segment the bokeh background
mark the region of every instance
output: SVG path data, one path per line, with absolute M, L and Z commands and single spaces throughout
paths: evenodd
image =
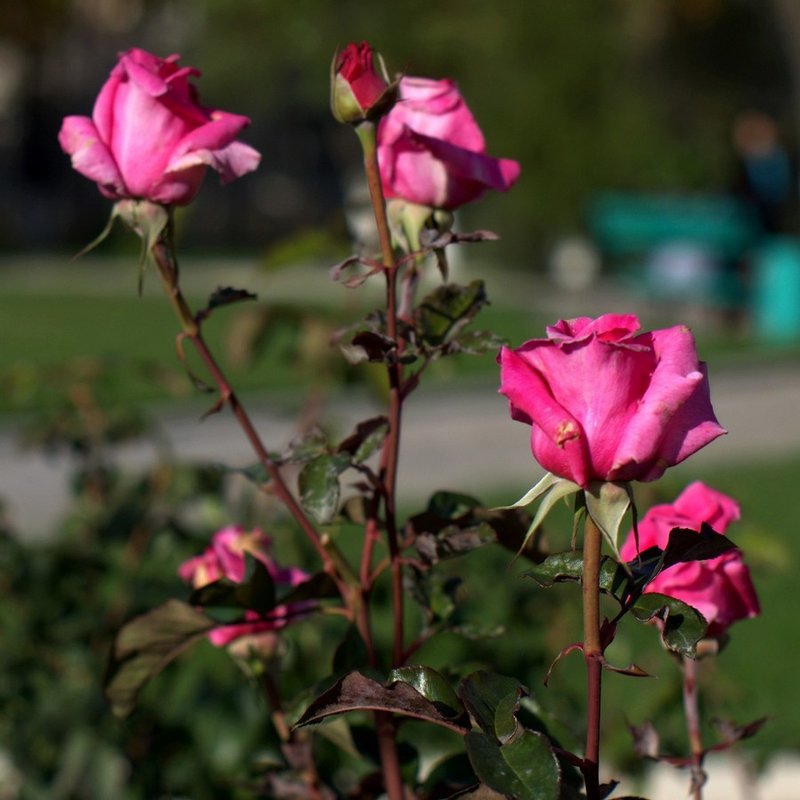
M 333 51 L 352 40 L 369 39 L 394 72 L 456 78 L 486 135 L 491 154 L 519 159 L 523 177 L 508 195 L 491 196 L 459 213 L 457 227 L 495 229 L 502 240 L 454 256 L 456 278 L 485 277 L 493 303 L 482 322 L 518 344 L 561 316 L 635 310 L 647 327 L 690 322 L 711 368 L 712 393 L 730 442 L 642 492 L 642 504 L 670 499 L 696 476 L 741 500 L 744 520 L 730 535 L 744 547 L 762 598 L 764 616 L 734 628 L 731 643 L 714 664 L 703 665 L 708 714 L 744 722 L 770 715 L 766 728 L 738 749 L 737 774 L 755 776 L 800 750 L 800 692 L 790 655 L 800 635 L 793 599 L 800 556 L 792 504 L 799 476 L 800 257 L 797 173 L 800 108 L 800 4 L 794 0 L 573 0 L 569 3 L 454 0 L 384 3 L 318 0 L 0 0 L 0 493 L 5 503 L 0 571 L 0 798 L 253 797 L 241 776 L 254 773 L 253 752 L 268 760 L 270 743 L 258 699 L 223 653 L 205 645 L 163 674 L 143 696 L 142 708 L 124 725 L 111 719 L 99 689 L 111 636 L 123 619 L 182 592 L 174 569 L 231 518 L 258 525 L 275 513 L 206 465 L 220 458 L 247 462 L 235 430 L 196 423 L 207 402 L 196 397 L 173 353 L 175 326 L 150 274 L 137 300 L 138 244 L 121 230 L 77 263 L 69 258 L 105 226 L 110 208 L 93 185 L 74 172 L 55 141 L 64 114 L 87 114 L 119 51 L 138 46 L 200 68 L 202 101 L 252 117 L 245 139 L 264 154 L 259 172 L 220 189 L 214 175 L 178 221 L 185 292 L 198 304 L 221 282 L 259 290 L 259 302 L 215 315 L 207 331 L 276 447 L 291 436 L 296 415 L 342 429 L 381 400 L 380 380 L 345 369 L 328 343 L 331 332 L 376 302 L 369 289 L 357 296 L 329 283 L 326 268 L 362 245 L 364 199 L 356 140 L 328 112 L 328 75 Z M 416 511 L 443 475 L 491 504 L 510 502 L 536 480 L 522 426 L 513 426 L 495 395 L 496 369 L 490 356 L 438 365 L 409 413 L 419 432 L 401 466 L 407 511 Z M 538 689 L 548 661 L 576 630 L 568 593 L 551 596 L 506 576 L 506 553 L 459 565 L 467 610 L 494 609 L 491 621 L 507 624 L 511 635 L 476 646 L 449 639 L 425 656 L 447 669 L 487 661 Z M 631 754 L 624 721 L 660 720 L 666 750 L 682 751 L 677 673 L 647 630 L 620 640 L 617 661 L 637 660 L 660 676 L 651 683 L 609 682 L 609 753 L 631 774 L 643 768 Z M 328 657 L 335 628 L 290 632 L 286 657 L 299 688 Z M 576 666 L 546 698 L 566 720 L 580 716 L 580 675 Z M 778 790 L 740 779 L 741 797 L 778 799 Z M 278 547 L 284 561 L 310 558 L 287 534 Z M 566 548 L 569 536 L 554 522 L 547 534 Z

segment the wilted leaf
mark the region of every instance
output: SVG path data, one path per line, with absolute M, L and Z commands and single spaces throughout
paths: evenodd
M 224 578 L 201 587 L 193 592 L 190 598 L 190 605 L 195 606 L 238 608 L 255 611 L 262 615 L 274 608 L 276 604 L 275 584 L 270 574 L 262 563 L 248 554 L 246 558 L 249 577 L 240 584 Z
M 305 509 L 318 523 L 323 524 L 330 522 L 337 511 L 340 497 L 339 475 L 350 465 L 350 456 L 344 452 L 332 455 L 325 454 L 316 458 L 305 465 L 299 475 L 298 484 L 302 504 Z
M 717 751 L 725 749 L 740 741 L 751 737 L 760 731 L 760 730 L 769 719 L 768 717 L 763 717 L 744 725 L 739 725 L 729 720 L 716 719 L 711 721 L 723 738 L 722 742 L 709 749 L 712 751 Z
M 361 331 L 354 336 L 351 342 L 351 347 L 361 349 L 366 355 L 367 360 L 374 362 L 385 362 L 390 360 L 391 356 L 396 350 L 396 342 L 386 335 L 372 331 Z
M 481 355 L 487 352 L 496 352 L 505 343 L 505 339 L 492 331 L 480 330 L 476 331 L 463 331 L 451 340 L 445 351 L 447 354 L 454 353 L 464 353 L 470 355 Z
M 280 598 L 280 604 L 286 604 L 297 603 L 303 601 L 339 597 L 339 592 L 335 583 L 329 574 L 324 572 L 319 572 L 314 574 L 308 579 L 296 585 L 285 595 Z
M 495 534 L 489 525 L 484 524 L 460 530 L 457 526 L 450 526 L 436 534 L 420 534 L 415 538 L 414 546 L 425 563 L 432 565 L 443 559 L 450 558 L 465 554 L 495 541 Z
M 471 732 L 465 738 L 467 752 L 476 773 L 483 782 L 493 789 L 514 800 L 559 800 L 560 790 L 560 770 L 558 762 L 547 739 L 544 735 L 530 731 L 523 731 L 515 740 L 501 746 L 483 733 Z
M 285 463 L 306 463 L 326 452 L 328 445 L 327 437 L 323 431 L 315 426 L 298 436 L 293 438 L 280 455 L 280 462 Z
M 660 736 L 650 720 L 647 720 L 641 726 L 629 725 L 629 730 L 633 739 L 633 744 L 634 752 L 639 756 L 643 758 L 658 759 L 660 751 Z
M 671 650 L 692 659 L 695 655 L 697 644 L 706 634 L 707 622 L 700 613 L 688 605 L 674 598 L 656 593 L 646 593 L 637 599 L 631 609 L 634 617 L 643 622 L 655 622 L 661 631 L 662 642 Z
M 134 709 L 138 693 L 148 680 L 157 675 L 167 664 L 218 624 L 186 603 L 173 599 L 147 613 L 132 620 L 121 628 L 115 640 L 105 682 L 105 692 L 115 716 L 126 716 Z
M 246 290 L 238 289 L 231 287 L 218 287 L 210 296 L 207 306 L 196 314 L 195 319 L 199 322 L 208 318 L 214 309 L 219 307 L 237 302 L 256 299 L 256 295 Z
M 340 443 L 338 447 L 338 453 L 348 453 L 351 457 L 353 462 L 360 463 L 366 460 L 383 442 L 389 430 L 389 422 L 385 416 L 378 416 L 359 423 L 354 432 Z
M 298 727 L 319 722 L 329 716 L 363 710 L 391 712 L 425 721 L 448 728 L 462 734 L 469 730 L 468 726 L 447 715 L 441 713 L 438 708 L 407 683 L 397 682 L 388 687 L 358 672 L 351 672 L 311 703 L 296 725 Z
M 667 545 L 664 551 L 661 571 L 677 563 L 713 559 L 731 550 L 736 549 L 735 545 L 725 536 L 716 532 L 704 522 L 700 532 L 689 529 L 675 528 L 670 531 Z

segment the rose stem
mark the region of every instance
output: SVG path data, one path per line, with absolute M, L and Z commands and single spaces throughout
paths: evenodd
M 316 529 L 286 485 L 278 467 L 270 456 L 248 415 L 204 340 L 200 325 L 193 315 L 179 287 L 177 263 L 172 246 L 172 224 L 171 219 L 168 227 L 152 248 L 152 254 L 165 291 L 182 325 L 183 334 L 191 340 L 198 354 L 214 380 L 223 402 L 228 404 L 271 480 L 273 489 L 312 544 L 322 561 L 325 571 L 336 581 L 344 600 L 348 603 L 348 594 L 338 575 L 332 560 L 324 546 Z
M 582 587 L 583 625 L 583 650 L 587 671 L 587 707 L 586 740 L 583 764 L 581 768 L 584 778 L 587 800 L 599 800 L 599 767 L 602 663 L 603 654 L 600 636 L 599 575 L 602 537 L 600 529 L 591 517 L 587 514 L 584 531 Z
M 704 752 L 701 734 L 698 697 L 697 674 L 697 662 L 693 659 L 684 656 L 682 660 L 683 680 L 683 702 L 686 724 L 692 759 L 691 782 L 690 793 L 693 800 L 702 800 L 703 793 L 702 789 L 706 778 L 703 768 Z
M 404 601 L 402 579 L 402 564 L 397 533 L 395 501 L 402 405 L 401 387 L 402 383 L 402 367 L 396 359 L 387 364 L 389 381 L 388 434 L 381 453 L 380 466 L 388 546 L 390 555 L 393 617 L 393 633 L 392 666 L 399 666 L 402 662 L 404 634 Z M 396 355 L 401 351 L 397 338 L 397 269 L 389 230 L 377 156 L 376 128 L 372 122 L 363 122 L 355 128 L 362 147 L 365 171 L 380 242 L 386 280 L 387 334 L 397 344 Z M 375 717 L 382 768 L 386 789 L 390 800 L 403 800 L 405 794 L 396 746 L 396 727 L 391 715 L 385 712 L 376 712 Z M 365 547 L 372 547 L 368 530 Z
M 392 666 L 399 666 L 402 661 L 404 632 L 404 600 L 402 580 L 402 562 L 400 556 L 397 530 L 395 500 L 402 407 L 402 366 L 396 358 L 387 365 L 389 380 L 389 431 L 381 456 L 380 472 L 384 489 L 384 502 L 391 569 L 394 627 Z M 375 125 L 370 122 L 363 122 L 356 129 L 362 146 L 365 170 L 374 214 L 379 235 L 387 285 L 386 303 L 387 311 L 387 336 L 397 343 L 397 355 L 401 349 L 398 339 L 397 294 L 397 267 L 392 246 L 378 162 Z

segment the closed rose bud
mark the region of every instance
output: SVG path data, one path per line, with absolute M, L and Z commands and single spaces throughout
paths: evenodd
M 740 550 L 733 550 L 713 559 L 675 564 L 657 575 L 645 590 L 673 597 L 697 609 L 709 623 L 708 636 L 719 636 L 735 621 L 756 616 L 760 611 L 758 599 Z M 651 507 L 638 524 L 638 539 L 639 553 L 653 546 L 665 548 L 672 528 L 680 528 L 699 531 L 705 522 L 718 534 L 724 534 L 731 523 L 739 519 L 739 506 L 733 499 L 699 482 L 689 485 L 673 503 Z M 631 531 L 620 552 L 624 561 L 633 561 L 637 555 L 636 539 Z
M 59 144 L 71 156 L 73 168 L 96 183 L 101 193 L 112 200 L 131 199 L 147 200 L 163 205 L 183 205 L 189 203 L 198 191 L 208 166 L 217 171 L 225 183 L 255 169 L 260 161 L 260 153 L 235 139 L 250 122 L 247 117 L 201 106 L 190 78 L 200 75 L 193 67 L 178 67 L 179 56 L 173 55 L 163 59 L 141 49 L 132 49 L 122 54 L 96 99 L 92 117 L 70 116 L 64 119 L 59 135 Z
M 374 119 L 386 112 L 394 101 L 395 87 L 375 70 L 372 47 L 365 41 L 359 44 L 351 43 L 342 51 L 334 56 L 331 79 L 331 107 L 334 117 L 339 121 L 345 123 L 358 123 L 368 119 Z
M 638 334 L 639 322 L 635 316 L 610 314 L 594 319 L 584 317 L 557 323 L 547 329 L 548 338 L 532 340 L 515 349 L 503 347 L 498 358 L 501 368 L 501 393 L 508 397 L 512 417 L 531 426 L 531 446 L 534 457 L 548 471 L 586 488 L 591 481 L 650 481 L 659 478 L 668 467 L 677 464 L 725 432 L 716 420 L 710 401 L 705 365 L 699 361 L 691 332 L 682 326 Z

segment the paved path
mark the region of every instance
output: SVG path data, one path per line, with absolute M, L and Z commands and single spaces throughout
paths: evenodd
M 527 427 L 508 418 L 506 403 L 492 385 L 483 389 L 426 391 L 413 397 L 406 411 L 399 480 L 401 500 L 421 500 L 437 487 L 483 494 L 490 490 L 508 490 L 509 497 L 531 486 L 540 473 L 529 453 Z M 712 395 L 717 415 L 730 432 L 693 457 L 682 469 L 689 475 L 696 468 L 712 464 L 756 461 L 800 455 L 800 370 L 784 366 L 712 374 Z M 68 458 L 51 458 L 18 449 L 12 430 L 0 435 L 0 495 L 6 499 L 14 529 L 31 536 L 49 530 L 68 505 Z M 224 412 L 201 422 L 197 417 L 176 416 L 173 411 L 161 417 L 177 458 L 244 466 L 255 462 L 245 438 L 231 417 Z M 264 404 L 254 408 L 254 420 L 269 447 L 278 448 L 293 436 L 293 418 Z M 332 400 L 326 416 L 343 435 L 359 420 L 380 410 L 365 399 L 340 398 Z M 119 456 L 132 468 L 154 460 L 154 449 L 144 445 L 123 448 Z
M 399 479 L 401 500 L 419 500 L 438 487 L 456 489 L 481 494 L 502 489 L 512 495 L 529 487 L 540 474 L 529 453 L 527 426 L 510 421 L 505 400 L 497 394 L 495 384 L 480 387 L 432 390 L 426 386 L 410 401 L 405 420 Z M 732 371 L 715 370 L 712 363 L 712 397 L 718 417 L 730 432 L 677 469 L 687 470 L 687 478 L 697 466 L 800 455 L 800 365 L 787 364 Z M 5 498 L 13 527 L 28 536 L 50 530 L 68 504 L 68 459 L 20 451 L 13 430 L 0 431 L 0 498 Z M 480 275 L 486 276 L 488 293 L 503 306 L 534 310 L 552 316 L 596 315 L 622 309 L 654 321 L 644 298 L 608 281 L 583 294 L 560 294 L 540 276 L 465 264 L 455 267 L 461 282 Z M 256 261 L 246 260 L 192 263 L 185 267 L 188 285 L 196 292 L 209 291 L 221 283 L 249 287 L 270 300 L 303 302 L 312 291 L 316 300 L 341 303 L 343 288 L 326 280 L 327 269 L 315 265 L 268 272 L 256 270 Z M 130 283 L 119 279 L 121 264 L 94 258 L 71 264 L 62 255 L 0 261 L 3 286 L 31 292 L 51 290 L 53 285 L 63 286 L 63 292 L 131 293 Z M 243 436 L 226 412 L 201 422 L 184 411 L 182 417 L 169 414 L 161 418 L 179 458 L 247 465 L 255 461 Z M 251 408 L 257 425 L 269 447 L 278 448 L 294 435 L 293 418 L 264 401 Z M 381 411 L 364 399 L 348 397 L 332 401 L 327 416 L 344 435 L 357 420 Z M 143 445 L 124 449 L 121 454 L 125 464 L 136 468 L 155 458 L 152 450 Z M 697 308 L 672 309 L 671 317 L 699 327 L 710 319 Z M 380 296 L 379 286 L 367 284 L 362 290 Z M 70 282 L 64 283 L 64 271 L 69 270 Z

